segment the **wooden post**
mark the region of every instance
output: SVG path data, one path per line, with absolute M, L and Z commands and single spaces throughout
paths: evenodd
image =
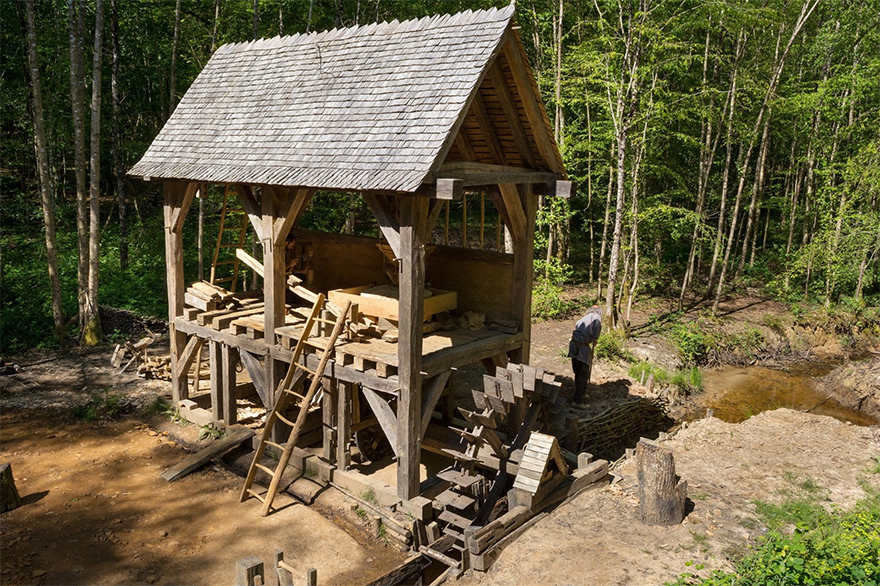
M 259 584 L 265 584 L 264 565 L 261 559 L 252 555 L 236 561 L 236 586 L 256 586 L 259 578 Z
M 336 464 L 339 469 L 345 470 L 351 465 L 351 456 L 350 443 L 352 416 L 352 397 L 353 383 L 338 381 L 337 411 Z
M 537 204 L 537 197 L 533 194 L 531 184 L 525 184 L 518 187 L 523 214 L 525 218 L 524 233 L 521 238 L 514 238 L 514 266 L 512 300 L 512 314 L 514 318 L 520 321 L 523 334 L 523 345 L 520 351 L 514 353 L 513 361 L 522 364 L 528 364 L 530 352 L 531 316 L 532 289 L 534 270 L 533 264 L 534 256 L 534 241 Z
M 167 180 L 164 184 L 164 214 L 167 292 L 168 298 L 172 396 L 173 403 L 177 407 L 178 401 L 189 398 L 189 392 L 186 372 L 180 372 L 178 365 L 178 358 L 182 354 L 186 344 L 186 334 L 177 331 L 174 322 L 175 318 L 183 315 L 185 289 L 186 291 L 183 268 L 183 244 L 182 231 L 184 220 L 197 189 L 197 184 Z
M 221 420 L 224 415 L 224 409 L 225 403 L 223 389 L 223 376 L 221 343 L 213 340 L 208 341 L 209 347 L 210 375 L 210 390 L 212 417 L 216 420 Z
M 398 373 L 400 387 L 397 412 L 398 426 L 398 446 L 397 495 L 406 501 L 419 495 L 419 469 L 421 445 L 421 376 L 424 302 L 424 246 L 420 239 L 423 225 L 427 220 L 428 200 L 420 197 L 401 197 L 400 202 L 400 240 L 401 248 L 399 304 Z
M 642 522 L 647 524 L 668 526 L 678 524 L 683 520 L 687 493 L 687 480 L 678 478 L 675 473 L 674 459 L 672 450 L 660 446 L 655 442 L 642 438 L 637 445 L 635 454 L 638 468 L 640 514 Z
M 286 295 L 285 252 L 286 239 L 300 208 L 304 207 L 310 195 L 306 190 L 293 191 L 289 189 L 264 186 L 261 191 L 263 263 L 264 300 L 265 304 L 264 323 L 264 338 L 267 343 L 272 345 L 276 344 L 275 328 L 285 325 L 285 299 Z M 284 364 L 268 355 L 265 359 L 265 385 L 268 401 L 265 407 L 270 411 L 274 406 L 274 398 L 277 387 L 284 375 Z
M 222 356 L 222 370 L 221 397 L 222 406 L 221 408 L 223 420 L 226 425 L 230 425 L 237 422 L 237 395 L 236 366 L 239 360 L 239 350 L 223 343 L 221 352 Z
M 322 408 L 323 450 L 322 457 L 327 461 L 334 464 L 336 460 L 336 449 L 337 435 L 336 430 L 337 414 L 338 380 L 326 378 L 323 382 L 324 386 L 324 392 L 322 398 Z

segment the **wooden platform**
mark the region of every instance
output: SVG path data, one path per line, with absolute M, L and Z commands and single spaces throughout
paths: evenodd
M 264 334 L 264 306 L 261 298 L 254 293 L 236 295 L 232 306 L 208 311 L 186 306 L 183 316 L 174 319 L 177 331 L 216 341 L 259 356 L 270 355 L 274 358 L 289 362 L 292 352 L 301 335 L 308 308 L 304 306 L 286 305 L 285 325 L 275 329 L 275 340 L 266 340 Z M 428 377 L 518 348 L 522 345 L 523 334 L 508 334 L 486 329 L 474 331 L 462 328 L 449 331 L 439 331 L 424 335 L 421 371 Z M 356 341 L 339 341 L 336 346 L 335 360 L 327 374 L 347 382 L 360 383 L 387 393 L 397 393 L 398 343 L 385 341 L 377 338 L 369 338 Z M 317 360 L 315 349 L 309 348 L 303 355 L 307 364 Z M 311 337 L 311 341 L 320 343 L 322 338 Z

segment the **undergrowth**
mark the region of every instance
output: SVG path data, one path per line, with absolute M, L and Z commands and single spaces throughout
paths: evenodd
M 693 394 L 703 390 L 702 372 L 695 366 L 682 368 L 671 373 L 662 367 L 650 363 L 646 361 L 640 361 L 630 366 L 628 372 L 629 376 L 635 380 L 646 383 L 650 376 L 653 375 L 654 383 L 661 386 L 668 385 L 674 386 L 686 393 Z
M 114 419 L 120 415 L 122 411 L 122 395 L 110 392 L 109 386 L 99 393 L 94 393 L 88 402 L 74 407 L 72 411 L 73 417 L 87 421 L 92 421 L 104 419 Z
M 619 330 L 612 330 L 609 332 L 603 332 L 600 336 L 595 347 L 595 356 L 603 359 L 616 361 L 618 360 L 633 361 L 634 357 L 627 347 L 625 334 Z
M 759 501 L 755 503 L 758 515 L 767 525 L 768 531 L 754 546 L 751 551 L 738 560 L 732 572 L 717 570 L 702 579 L 691 573 L 684 573 L 672 584 L 676 586 L 694 585 L 709 586 L 822 585 L 846 585 L 877 586 L 880 582 L 880 491 L 864 483 L 867 496 L 848 511 L 823 504 L 827 498 L 826 491 L 810 480 L 803 480 L 787 475 L 792 488 L 784 493 L 788 496 L 783 502 L 776 504 Z

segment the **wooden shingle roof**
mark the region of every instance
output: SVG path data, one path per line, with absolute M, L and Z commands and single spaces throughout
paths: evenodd
M 135 176 L 208 182 L 262 184 L 352 190 L 415 191 L 429 174 L 463 118 L 468 102 L 497 53 L 513 16 L 514 6 L 504 8 L 432 17 L 225 45 L 216 51 L 141 160 L 128 172 Z

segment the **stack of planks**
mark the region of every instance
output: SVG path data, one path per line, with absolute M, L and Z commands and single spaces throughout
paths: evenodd
M 186 291 L 184 297 L 185 304 L 203 311 L 212 311 L 226 307 L 237 303 L 234 294 L 218 286 L 205 281 L 199 281 L 192 284 Z

